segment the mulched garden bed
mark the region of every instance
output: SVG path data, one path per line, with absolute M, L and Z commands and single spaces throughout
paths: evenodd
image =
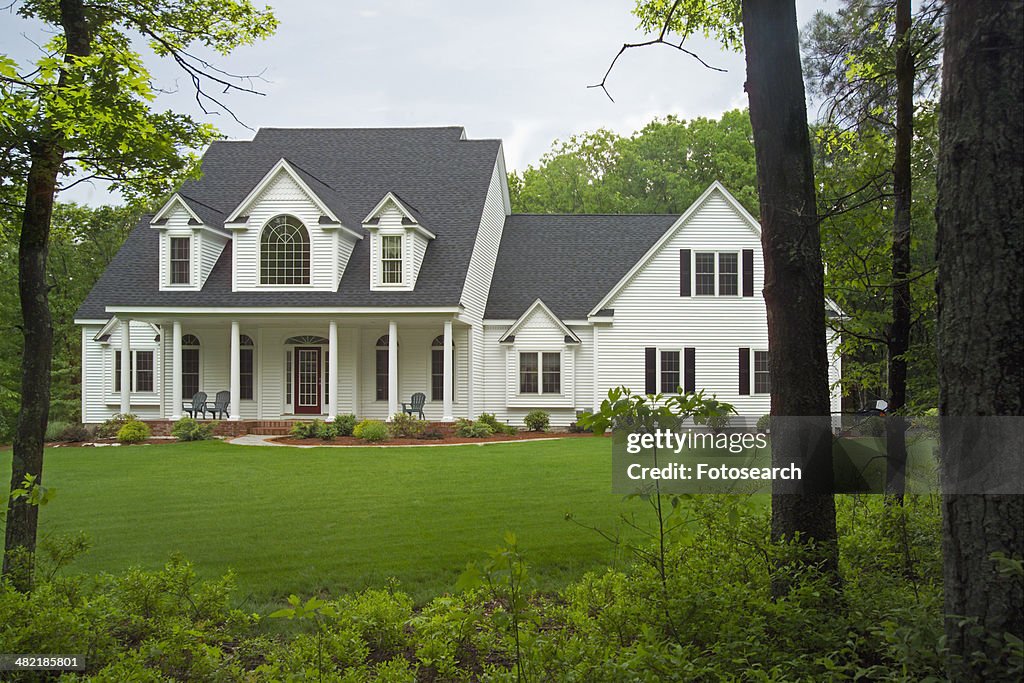
M 483 438 L 469 438 L 447 435 L 443 438 L 433 439 L 396 438 L 374 443 L 369 442 L 353 437 L 337 437 L 330 441 L 315 438 L 301 439 L 288 436 L 277 437 L 268 440 L 285 445 L 326 446 L 367 446 L 442 445 L 484 443 L 570 437 L 594 437 L 592 433 L 586 432 L 580 433 L 558 432 L 528 432 L 524 431 L 514 435 L 498 434 Z
M 44 445 L 48 448 L 59 448 L 70 447 L 74 448 L 85 447 L 95 448 L 112 447 L 122 447 L 138 445 L 157 445 L 174 444 L 180 442 L 175 438 L 150 438 L 143 441 L 132 444 L 123 444 L 114 439 L 95 439 L 87 441 L 77 442 L 49 442 Z

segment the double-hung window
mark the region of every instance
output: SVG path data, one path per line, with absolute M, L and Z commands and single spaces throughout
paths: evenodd
M 769 351 L 754 351 L 754 394 L 766 393 L 770 393 L 771 388 L 770 383 L 769 356 Z
M 131 392 L 154 392 L 154 352 L 150 350 L 136 350 L 131 352 L 130 382 Z M 114 353 L 115 360 L 114 375 L 114 392 L 120 392 L 121 388 L 122 354 L 119 350 Z
M 190 284 L 191 280 L 191 238 L 187 237 L 171 237 L 169 241 L 170 243 L 170 284 Z
M 695 291 L 696 295 L 715 295 L 715 264 L 716 254 L 712 252 L 699 252 L 695 254 Z
M 403 284 L 403 260 L 402 256 L 403 246 L 403 237 L 399 235 L 382 235 L 380 239 L 381 251 L 381 284 Z
M 519 359 L 520 393 L 561 394 L 561 352 L 520 352 Z
M 735 295 L 739 294 L 738 254 L 734 253 L 718 253 L 718 295 Z
M 677 350 L 664 350 L 660 352 L 660 392 L 666 394 L 674 394 L 680 391 L 682 377 L 680 359 L 680 352 Z

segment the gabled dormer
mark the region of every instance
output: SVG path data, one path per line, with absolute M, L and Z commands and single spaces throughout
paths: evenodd
M 370 255 L 370 289 L 376 291 L 413 291 L 428 245 L 436 236 L 423 225 L 416 209 L 393 192 L 388 192 L 363 220 L 363 227 L 371 234 Z
M 182 195 L 175 193 L 151 220 L 150 227 L 160 231 L 159 250 L 159 267 L 160 289 L 169 291 L 180 290 L 193 291 L 202 289 L 207 277 L 220 256 L 229 236 L 220 228 L 206 224 Z
M 282 157 L 252 189 L 225 220 L 225 227 L 233 233 L 233 291 L 336 290 L 355 245 L 363 236 L 346 226 L 340 216 L 343 203 L 336 190 Z

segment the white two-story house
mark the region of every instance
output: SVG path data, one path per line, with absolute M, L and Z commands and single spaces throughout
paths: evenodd
M 491 412 L 515 425 L 534 407 L 549 411 L 554 425 L 565 425 L 601 402 L 610 387 L 625 385 L 640 393 L 703 390 L 735 405 L 740 414 L 752 420 L 769 411 L 768 347 L 759 223 L 717 182 L 682 215 L 512 215 L 500 140 L 469 140 L 461 127 L 392 129 L 262 129 L 249 141 L 214 142 L 203 157 L 201 179 L 186 182 L 155 215 L 143 217 L 76 314 L 82 333 L 82 417 L 91 424 L 128 411 L 144 419 L 178 419 L 195 393 L 229 391 L 231 420 L 332 419 L 341 412 L 386 420 L 416 393 L 426 394 L 425 417 L 442 422 Z

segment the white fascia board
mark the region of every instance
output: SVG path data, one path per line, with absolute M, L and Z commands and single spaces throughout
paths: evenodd
M 279 172 L 283 171 L 287 173 L 311 199 L 322 213 L 328 216 L 336 223 L 342 224 L 340 220 L 327 206 L 322 200 L 303 180 L 283 156 L 229 215 L 225 220 L 226 225 L 234 223 L 241 213 L 273 180 Z M 244 226 L 230 225 L 230 229 L 239 229 Z
M 419 224 L 405 225 L 399 227 L 389 227 L 385 229 L 387 234 L 397 234 L 400 230 L 406 233 L 410 232 L 415 232 L 430 240 L 436 239 L 436 235 Z M 377 224 L 370 224 L 364 223 L 363 228 L 373 233 L 375 233 L 383 229 Z
M 641 269 L 647 265 L 672 237 L 680 227 L 684 225 L 700 208 L 713 192 L 719 192 L 731 207 L 732 206 L 755 234 L 759 236 L 761 231 L 759 222 L 752 217 L 722 184 L 716 180 L 708 187 L 668 229 L 646 253 L 590 312 L 587 317 L 594 316 L 601 310 L 608 307 L 608 303 L 613 300 Z
M 558 328 L 562 331 L 564 336 L 569 336 L 576 340 L 577 343 L 580 343 L 578 336 L 569 329 L 562 320 L 555 315 L 539 297 L 534 301 L 518 319 L 503 333 L 500 341 L 502 341 L 514 333 L 538 307 L 542 310 L 557 324 Z
M 224 316 L 229 315 L 297 315 L 370 314 L 380 316 L 411 314 L 436 314 L 455 315 L 461 312 L 461 306 L 443 307 L 426 307 L 422 308 L 408 307 L 381 308 L 377 307 L 292 307 L 287 308 L 273 307 L 216 307 L 165 307 L 143 306 L 138 307 L 118 306 L 108 306 L 105 310 L 114 315 L 122 314 L 131 315 L 143 314 Z
M 175 192 L 151 220 L 150 225 L 155 228 L 163 228 L 166 226 L 154 224 L 158 221 L 164 219 L 174 206 L 178 204 L 184 207 L 194 221 L 203 226 L 203 221 L 192 209 L 180 194 Z
M 108 323 L 109 319 L 105 318 L 101 319 L 84 318 L 84 319 L 77 318 L 73 320 L 73 324 L 80 325 L 92 325 L 97 324 L 104 325 Z
M 347 227 L 340 223 L 332 223 L 328 224 L 320 223 L 317 225 L 324 230 L 337 230 L 348 235 L 357 240 L 362 240 L 365 236 Z

